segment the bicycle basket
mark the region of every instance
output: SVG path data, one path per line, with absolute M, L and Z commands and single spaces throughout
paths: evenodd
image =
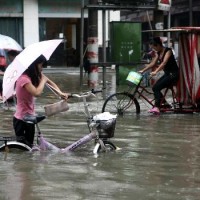
M 130 86 L 134 85 L 138 85 L 141 81 L 143 76 L 142 75 L 142 74 L 132 71 L 130 72 L 129 73 L 126 79 L 128 83 L 128 85 L 132 85 Z
M 98 134 L 99 132 L 99 137 L 102 138 L 110 138 L 114 137 L 114 134 L 116 122 L 116 118 L 112 118 L 114 119 L 104 120 L 99 120 L 96 122 L 100 124 L 99 125 L 97 128 Z

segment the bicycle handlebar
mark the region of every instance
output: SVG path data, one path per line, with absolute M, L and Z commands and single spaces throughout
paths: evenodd
M 95 94 L 102 92 L 104 88 L 100 90 L 95 90 L 93 89 L 90 91 L 79 94 L 72 94 L 68 97 L 70 98 L 71 97 L 82 98 L 86 97 L 93 96 L 95 97 L 96 95 Z
M 103 89 L 106 89 L 104 88 L 103 88 L 99 90 L 92 89 L 91 91 L 93 94 L 102 93 Z

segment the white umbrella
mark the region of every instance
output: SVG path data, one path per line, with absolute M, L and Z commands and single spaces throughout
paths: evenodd
M 22 51 L 22 47 L 12 38 L 8 36 L 0 34 L 0 49 L 9 50 Z
M 62 41 L 62 39 L 56 39 L 54 40 L 49 40 L 36 43 L 30 45 L 23 50 L 13 61 L 7 68 L 4 74 L 3 81 L 3 100 L 4 102 L 9 98 L 15 94 L 14 87 L 16 81 L 20 76 L 40 55 L 44 55 L 48 61 L 50 57 L 54 51 Z

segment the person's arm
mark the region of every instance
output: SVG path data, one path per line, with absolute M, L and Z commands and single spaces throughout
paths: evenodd
M 0 75 L 3 76 L 4 74 L 4 72 L 2 71 L 0 71 Z
M 154 67 L 157 63 L 158 59 L 159 58 L 157 54 L 155 56 L 150 63 L 145 65 L 145 67 L 141 70 L 138 72 L 143 73 L 149 69 Z
M 164 69 L 164 68 L 167 63 L 169 59 L 172 54 L 172 51 L 170 50 L 168 51 L 167 51 L 164 57 L 163 61 L 159 66 L 157 69 L 150 73 L 151 76 L 153 76 L 157 74 L 157 73 L 163 69 Z
M 47 83 L 57 90 L 58 91 L 62 92 L 61 91 L 59 87 L 58 87 L 56 83 L 51 80 L 47 77 L 46 76 L 47 80 Z M 45 76 L 45 75 L 44 74 L 44 76 Z
M 55 82 L 54 82 L 44 75 L 42 75 L 46 77 L 47 81 L 46 83 L 47 83 L 51 86 L 53 87 L 51 88 L 55 88 L 55 90 L 58 94 L 59 96 L 65 99 L 67 99 L 69 95 L 69 94 L 62 92 Z
M 36 97 L 40 95 L 41 95 L 42 92 L 44 88 L 46 81 L 47 83 L 47 78 L 44 76 L 43 75 L 38 86 L 36 88 L 31 82 L 26 84 L 24 85 L 26 86 L 24 86 L 27 91 L 32 95 Z

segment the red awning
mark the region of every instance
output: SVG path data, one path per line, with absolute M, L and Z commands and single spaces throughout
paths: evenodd
M 200 75 L 199 64 L 198 60 L 200 57 L 200 28 L 194 28 L 196 29 L 186 27 L 186 30 L 189 30 L 188 34 L 180 34 L 179 39 L 179 61 L 180 75 L 180 79 L 177 90 L 179 99 L 179 101 L 185 104 L 192 104 L 196 105 L 198 101 L 199 103 L 200 97 Z M 197 29 L 199 32 L 198 34 L 196 31 Z M 195 30 L 194 32 L 192 31 Z

